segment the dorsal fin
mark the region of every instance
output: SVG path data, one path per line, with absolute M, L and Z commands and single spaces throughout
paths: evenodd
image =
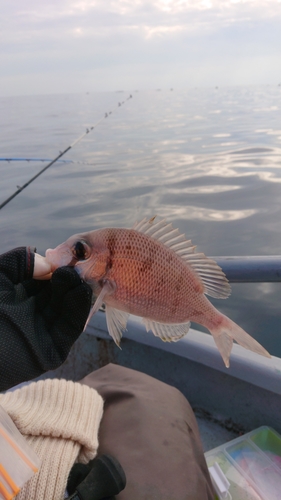
M 216 262 L 208 258 L 202 253 L 195 253 L 196 246 L 192 245 L 191 240 L 186 240 L 185 235 L 180 233 L 178 229 L 174 229 L 172 225 L 167 223 L 164 218 L 154 223 L 155 217 L 149 219 L 145 218 L 134 224 L 133 229 L 149 236 L 159 241 L 176 253 L 190 266 L 197 272 L 204 286 L 204 291 L 206 294 L 216 298 L 227 298 L 231 292 L 231 288 L 225 275 Z

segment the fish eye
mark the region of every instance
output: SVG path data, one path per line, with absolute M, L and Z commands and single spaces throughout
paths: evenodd
M 84 241 L 78 240 L 74 245 L 72 250 L 74 255 L 77 260 L 86 260 L 89 256 L 89 250 L 87 245 Z

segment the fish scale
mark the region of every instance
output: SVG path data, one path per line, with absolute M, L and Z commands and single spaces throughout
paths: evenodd
M 188 332 L 191 320 L 209 329 L 221 354 L 226 366 L 229 366 L 229 358 L 234 340 L 246 348 L 265 356 L 270 357 L 269 353 L 253 338 L 231 320 L 216 309 L 207 298 L 205 293 L 217 298 L 227 298 L 230 293 L 230 286 L 224 274 L 215 261 L 209 259 L 202 253 L 195 253 L 196 247 L 180 233 L 164 220 L 155 222 L 155 217 L 137 222 L 132 229 L 120 228 L 105 228 L 72 236 L 55 249 L 46 250 L 46 258 L 50 263 L 53 270 L 64 265 L 73 265 L 82 278 L 92 286 L 96 299 L 89 318 L 96 312 L 104 302 L 106 309 L 106 316 L 108 331 L 118 346 L 126 326 L 129 314 L 133 314 L 142 318 L 147 330 L 165 341 L 177 341 Z
M 116 229 L 113 264 L 105 277 L 113 280 L 116 284 L 116 291 L 105 301 L 110 305 L 117 308 L 122 302 L 122 308 L 129 309 L 129 312 L 138 316 L 150 316 L 159 322 L 172 323 L 182 323 L 191 319 L 195 321 L 193 309 L 188 298 L 191 293 L 199 290 L 198 300 L 202 302 L 202 284 L 198 282 L 194 273 L 177 254 L 162 244 L 137 231 L 125 229 Z M 108 229 L 97 231 L 96 236 L 105 248 L 108 240 L 107 234 Z

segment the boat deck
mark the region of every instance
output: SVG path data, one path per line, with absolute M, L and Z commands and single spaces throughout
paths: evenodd
M 199 429 L 204 452 L 208 451 L 221 445 L 237 437 L 241 434 L 238 430 L 231 429 L 227 429 L 222 423 L 213 420 L 209 416 L 199 412 L 195 408 L 195 413 Z

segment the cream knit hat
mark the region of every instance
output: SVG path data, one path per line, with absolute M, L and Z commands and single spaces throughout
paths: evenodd
M 26 438 L 31 446 L 41 459 L 42 463 L 38 473 L 30 480 L 24 486 L 17 496 L 17 500 L 63 500 L 69 472 L 75 462 L 86 463 L 97 455 L 98 443 L 98 431 L 103 409 L 103 401 L 100 395 L 93 389 L 85 385 L 64 380 L 49 379 L 32 383 L 16 390 L 0 395 L 0 404 L 10 416 L 19 430 Z

